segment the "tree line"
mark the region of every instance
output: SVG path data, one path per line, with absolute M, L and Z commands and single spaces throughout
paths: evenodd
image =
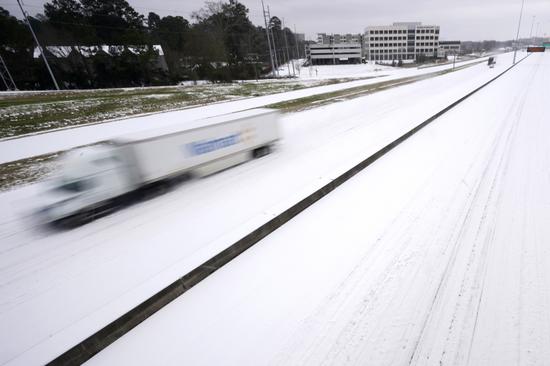
M 260 77 L 271 71 L 268 43 L 265 28 L 252 24 L 248 16 L 250 10 L 236 0 L 206 2 L 202 8 L 192 13 L 190 21 L 181 16 L 162 16 L 150 11 L 146 16 L 138 12 L 125 0 L 51 0 L 44 5 L 43 13 L 29 18 L 30 23 L 45 50 L 45 54 L 62 88 L 97 88 L 175 84 L 181 81 L 204 79 L 226 83 L 236 79 L 251 79 Z M 0 6 L 0 53 L 19 89 L 51 89 L 53 85 L 45 65 L 35 52 L 36 45 L 26 24 Z M 282 26 L 279 17 L 269 19 L 268 28 L 273 36 L 278 60 L 282 62 L 298 57 L 295 52 L 303 49 L 302 41 L 297 45 L 296 37 L 290 29 Z M 98 52 L 98 46 L 117 46 L 121 50 L 114 55 L 108 52 Z M 62 46 L 71 54 L 60 57 L 53 50 L 53 46 Z M 163 52 L 159 52 L 153 45 L 161 45 Z

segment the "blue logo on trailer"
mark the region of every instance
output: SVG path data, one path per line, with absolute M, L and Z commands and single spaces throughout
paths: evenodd
M 234 145 L 240 142 L 240 133 L 236 133 L 231 135 L 215 139 L 195 142 L 187 144 L 187 146 L 192 155 L 200 155 L 215 151 L 221 149 Z

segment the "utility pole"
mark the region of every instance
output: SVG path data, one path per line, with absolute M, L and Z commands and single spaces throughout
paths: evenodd
M 524 5 L 525 0 L 522 0 L 522 5 L 521 7 L 519 19 L 517 32 L 516 37 L 514 52 L 513 62 L 514 66 L 516 62 L 517 51 L 519 36 L 520 29 L 521 25 L 522 16 Z
M 22 5 L 20 0 L 16 0 L 22 12 L 26 22 L 30 30 L 39 50 L 54 84 L 57 90 L 60 90 L 59 86 L 55 77 L 46 58 L 45 54 L 41 45 L 39 42 L 37 37 L 34 31 L 28 18 L 28 16 Z
M 455 70 L 455 66 L 456 62 L 457 53 L 455 50 L 454 54 L 453 63 L 453 70 Z
M 294 34 L 296 50 L 296 58 L 299 59 L 300 59 L 300 54 L 299 50 L 297 37 L 296 34 L 297 34 L 296 31 L 296 25 L 294 25 Z
M 10 91 L 14 91 L 18 90 L 14 81 L 1 55 L 0 56 L 0 77 L 2 80 L 6 88 L 6 90 Z
M 263 0 L 262 1 L 262 7 L 264 19 L 265 27 L 266 25 L 266 32 L 270 57 L 271 64 L 273 76 L 275 77 L 276 76 L 276 72 L 273 54 L 271 46 L 270 34 L 267 19 L 266 21 L 266 16 L 268 16 L 268 14 L 265 10 L 264 4 Z
M 279 70 L 278 72 L 279 66 L 279 62 L 278 58 L 277 51 L 276 43 L 273 31 L 273 29 L 270 29 L 271 34 L 271 38 L 273 42 L 274 57 L 275 65 L 275 66 L 277 70 L 277 75 L 279 75 Z M 270 9 L 268 4 L 267 9 L 268 9 L 267 12 L 269 21 L 271 20 Z

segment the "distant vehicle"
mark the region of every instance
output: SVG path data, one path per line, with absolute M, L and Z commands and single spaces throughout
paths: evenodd
M 488 65 L 490 68 L 494 68 L 494 66 L 496 63 L 496 58 L 494 57 L 489 57 L 488 60 Z
M 254 109 L 246 111 L 171 126 L 158 130 L 145 131 L 112 140 L 107 143 L 68 152 L 61 160 L 61 171 L 59 176 L 50 182 L 50 186 L 40 197 L 45 203 L 39 214 L 47 222 L 70 227 L 80 225 L 109 212 L 133 198 L 163 189 L 186 175 L 205 176 L 269 153 L 273 145 L 280 137 L 278 125 L 279 112 L 271 109 Z

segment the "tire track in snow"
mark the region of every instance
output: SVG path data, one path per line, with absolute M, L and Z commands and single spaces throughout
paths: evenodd
M 299 342 L 280 353 L 288 355 L 299 353 L 303 355 L 296 358 L 298 364 L 336 364 L 351 363 L 359 358 L 355 356 L 356 351 L 360 354 L 361 344 L 352 344 L 353 339 L 364 345 L 374 341 L 373 336 L 364 335 L 377 315 L 368 316 L 372 309 L 385 306 L 379 302 L 384 299 L 383 292 L 388 291 L 387 286 L 394 278 L 399 276 L 399 270 L 403 265 L 403 258 L 411 254 L 398 254 L 405 252 L 411 238 L 402 237 L 411 227 L 416 225 L 417 217 L 408 225 L 398 225 L 394 226 L 402 230 L 393 235 L 397 238 L 391 241 L 386 237 L 379 238 L 376 244 L 383 239 L 386 245 L 383 249 L 389 251 L 387 255 L 393 257 L 387 268 L 375 282 L 374 286 L 368 282 L 369 268 L 375 267 L 378 263 L 372 262 L 372 257 L 377 257 L 378 246 L 373 248 L 369 251 L 371 257 L 356 266 L 352 275 L 341 282 L 348 288 L 344 290 L 338 289 L 327 301 L 328 305 L 318 310 L 316 314 L 306 321 L 304 327 L 293 339 L 304 339 L 308 333 L 316 333 L 320 336 L 307 346 Z M 350 298 L 356 293 L 364 293 L 368 291 L 354 315 L 349 317 L 347 326 L 339 330 L 337 324 L 339 314 L 343 312 L 346 302 L 353 302 Z M 318 329 L 315 319 L 328 319 L 323 329 Z M 486 157 L 485 167 L 489 165 L 493 158 L 490 153 L 479 154 Z M 386 247 L 392 242 L 404 244 L 396 249 Z M 469 203 L 470 210 L 475 204 L 476 195 L 471 195 Z M 276 363 L 285 364 L 288 359 L 283 356 Z M 503 135 L 502 130 L 494 141 L 499 141 Z M 327 355 L 323 358 L 314 358 L 323 353 Z M 330 350 L 326 351 L 328 344 L 334 344 Z M 429 209 L 429 202 L 422 212 Z M 343 354 L 347 356 L 344 358 L 338 358 Z M 482 184 L 483 176 L 478 183 Z M 495 142 L 492 146 L 494 154 Z M 341 300 L 333 300 L 339 296 Z M 406 212 L 400 215 L 406 217 Z M 357 278 L 349 278 L 353 276 Z
M 428 326 L 428 322 L 432 322 L 431 327 L 437 326 L 442 321 L 435 315 L 445 310 L 437 309 L 437 307 L 442 307 L 441 303 L 444 290 L 453 275 L 457 273 L 464 273 L 458 290 L 453 313 L 449 319 L 445 320 L 449 325 L 438 361 L 440 364 L 445 364 L 444 359 L 448 354 L 455 355 L 454 363 L 461 364 L 461 353 L 448 350 L 449 342 L 458 342 L 452 339 L 454 333 L 459 322 L 468 329 L 468 319 L 458 319 L 466 317 L 465 311 L 476 301 L 476 297 L 481 296 L 475 289 L 483 289 L 483 276 L 487 262 L 487 257 L 494 233 L 494 215 L 491 216 L 493 223 L 486 222 L 490 212 L 494 214 L 497 210 L 500 197 L 500 192 L 497 187 L 506 173 L 508 160 L 510 156 L 510 147 L 516 132 L 519 119 L 517 112 L 523 110 L 529 88 L 528 87 L 509 109 L 507 126 L 501 129 L 499 134 L 493 143 L 493 150 L 489 155 L 489 159 L 476 193 L 471 209 L 474 210 L 478 207 L 477 203 L 484 202 L 478 225 L 471 225 L 472 217 L 478 217 L 469 212 L 467 221 L 463 222 L 462 229 L 476 227 L 475 234 L 471 240 L 463 240 L 469 233 L 462 233 L 458 242 L 473 242 L 464 269 L 454 268 L 461 263 L 456 264 L 456 255 L 452 260 L 448 269 L 442 278 L 441 286 L 434 298 L 433 306 L 427 314 L 427 318 L 423 328 L 422 334 L 426 333 Z M 420 344 L 423 340 L 423 336 L 421 336 L 411 358 L 410 364 L 422 363 L 428 361 L 419 356 Z M 423 346 L 429 348 L 429 344 L 433 340 L 425 340 L 428 345 Z M 473 290 L 468 299 L 468 290 Z M 535 74 L 532 72 L 530 76 L 531 81 Z M 467 339 L 474 337 L 472 333 Z M 516 111 L 516 115 L 511 114 Z M 452 347 L 457 347 L 454 343 Z

